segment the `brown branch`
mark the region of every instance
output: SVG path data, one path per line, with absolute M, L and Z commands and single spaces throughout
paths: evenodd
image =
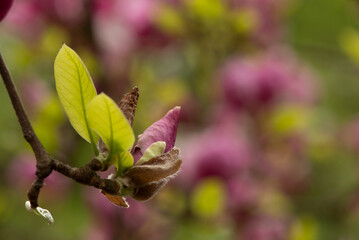
M 25 139 L 30 145 L 35 155 L 37 163 L 36 165 L 37 169 L 36 174 L 37 178 L 31 187 L 28 193 L 28 197 L 31 204 L 33 208 L 37 207 L 37 200 L 39 192 L 43 184 L 44 179 L 52 172 L 51 164 L 52 160 L 35 133 L 28 118 L 14 83 L 6 65 L 0 53 L 0 73 L 6 88 L 20 125 Z
M 103 164 L 99 159 L 95 158 L 88 164 L 80 168 L 74 168 L 51 157 L 42 144 L 34 131 L 28 118 L 14 83 L 6 65 L 0 53 L 0 73 L 15 111 L 25 139 L 30 145 L 35 155 L 37 164 L 36 179 L 31 186 L 27 194 L 29 200 L 32 208 L 36 208 L 38 205 L 38 197 L 44 182 L 44 179 L 50 175 L 53 170 L 57 171 L 62 174 L 82 184 L 92 186 L 100 189 L 110 194 L 116 194 L 120 191 L 120 186 L 116 181 L 108 179 L 103 179 L 98 176 L 96 172 L 103 169 Z
M 96 172 L 102 169 L 102 165 L 101 161 L 96 158 L 94 158 L 91 162 L 83 167 L 77 168 L 72 167 L 64 163 L 57 160 L 53 160 L 53 169 L 58 172 L 82 184 L 95 187 L 104 191 L 110 194 L 117 194 L 120 189 L 120 185 L 116 181 L 109 179 L 103 179 L 98 176 Z
M 48 154 L 35 133 L 28 118 L 14 83 L 4 61 L 0 53 L 0 73 L 3 79 L 6 88 L 17 116 L 19 122 L 25 139 L 29 143 L 33 150 L 35 154 L 38 161 L 38 164 L 42 164 L 47 165 L 51 160 Z

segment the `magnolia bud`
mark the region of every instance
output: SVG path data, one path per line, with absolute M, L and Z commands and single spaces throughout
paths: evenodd
M 156 195 L 159 190 L 168 182 L 168 179 L 162 179 L 162 180 L 152 183 L 136 188 L 132 195 L 130 196 L 134 199 L 138 201 L 143 201 L 151 199 L 154 195 Z

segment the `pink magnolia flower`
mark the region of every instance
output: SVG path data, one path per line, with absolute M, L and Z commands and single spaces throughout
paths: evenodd
M 13 3 L 13 0 L 3 0 L 1 1 L 0 2 L 0 21 L 4 19 L 11 7 Z
M 290 101 L 304 103 L 310 103 L 314 101 L 316 90 L 314 82 L 314 78 L 307 69 L 303 68 L 293 57 L 287 54 L 270 53 L 266 55 L 249 58 L 234 58 L 229 60 L 220 71 L 220 78 L 222 82 L 225 96 L 228 103 L 233 107 L 237 109 L 246 109 L 252 111 L 268 106 L 280 100 Z
M 14 32 L 24 38 L 28 40 L 34 40 L 38 39 L 41 35 L 44 26 L 44 22 L 40 12 L 33 0 L 31 1 L 18 0 L 14 2 L 12 9 L 4 21 L 4 22 L 9 30 Z
M 249 144 L 241 132 L 232 125 L 226 122 L 226 125 L 222 125 L 213 127 L 201 134 L 190 139 L 186 139 L 184 144 L 181 146 L 183 155 L 186 160 L 183 167 L 186 174 L 181 177 L 188 185 L 192 185 L 199 180 L 205 177 L 212 176 L 219 177 L 226 181 L 235 178 L 248 168 L 250 164 L 251 152 Z
M 160 141 L 164 141 L 166 144 L 165 153 L 174 147 L 175 142 L 177 133 L 177 129 L 180 115 L 180 107 L 175 107 L 166 114 L 163 118 L 158 121 L 154 123 L 143 132 L 143 134 L 139 135 L 138 141 L 135 146 L 134 157 L 135 161 L 139 159 L 144 153 L 149 146 L 153 143 Z
M 110 61 L 116 57 L 121 60 L 127 57 L 137 49 L 142 48 L 162 46 L 168 42 L 168 38 L 158 30 L 154 22 L 154 17 L 156 14 L 158 7 L 158 1 L 146 0 L 131 0 L 133 1 L 120 0 L 116 1 L 112 0 L 101 1 L 103 0 L 95 0 L 93 7 L 94 14 L 95 36 L 101 42 L 100 46 L 106 50 L 106 58 L 109 58 L 108 64 L 115 63 L 114 69 L 118 69 L 118 61 Z
M 261 105 L 261 103 L 265 103 L 270 100 L 273 95 L 273 89 L 261 84 L 260 79 L 258 76 L 258 70 L 255 62 L 237 59 L 229 61 L 222 70 L 221 74 L 221 78 L 223 82 L 225 96 L 228 102 L 233 106 L 239 109 L 243 108 L 247 108 L 251 109 Z M 261 96 L 267 96 L 266 98 L 262 98 Z
M 115 22 L 119 23 L 132 31 L 137 34 L 140 34 L 145 31 L 152 26 L 152 18 L 155 12 L 157 1 L 139 0 L 126 1 L 122 0 L 116 1 L 110 0 L 106 1 L 96 0 L 93 6 L 95 14 L 96 15 L 101 18 L 105 17 L 113 19 Z

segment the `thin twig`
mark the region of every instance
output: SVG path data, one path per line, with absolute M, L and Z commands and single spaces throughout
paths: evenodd
M 46 163 L 47 166 L 51 159 L 35 133 L 28 118 L 20 98 L 17 90 L 11 76 L 3 59 L 0 53 L 0 73 L 3 79 L 6 88 L 17 116 L 19 122 L 25 139 L 29 143 L 33 150 L 36 155 L 37 160 Z
M 52 171 L 51 162 L 52 160 L 35 133 L 28 118 L 14 83 L 6 65 L 0 53 L 0 73 L 6 88 L 20 125 L 25 139 L 30 145 L 35 155 L 37 163 L 36 165 L 37 169 L 36 174 L 37 178 L 32 185 L 28 193 L 28 197 L 31 204 L 33 208 L 37 208 L 37 201 L 40 190 L 43 185 L 44 180 Z
M 120 185 L 116 181 L 108 179 L 103 179 L 99 177 L 94 169 L 100 170 L 102 167 L 102 163 L 100 167 L 93 167 L 99 164 L 95 160 L 100 161 L 95 158 L 90 162 L 83 167 L 78 168 L 74 168 L 64 163 L 57 160 L 53 160 L 54 164 L 53 166 L 56 171 L 82 184 L 92 186 L 96 188 L 100 189 L 110 194 L 114 194 L 114 195 L 118 193 L 120 189 Z

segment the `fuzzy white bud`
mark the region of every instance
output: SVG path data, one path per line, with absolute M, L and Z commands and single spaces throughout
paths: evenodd
M 25 204 L 25 208 L 29 211 L 34 211 L 34 210 L 31 206 L 31 205 L 30 201 L 26 201 Z

